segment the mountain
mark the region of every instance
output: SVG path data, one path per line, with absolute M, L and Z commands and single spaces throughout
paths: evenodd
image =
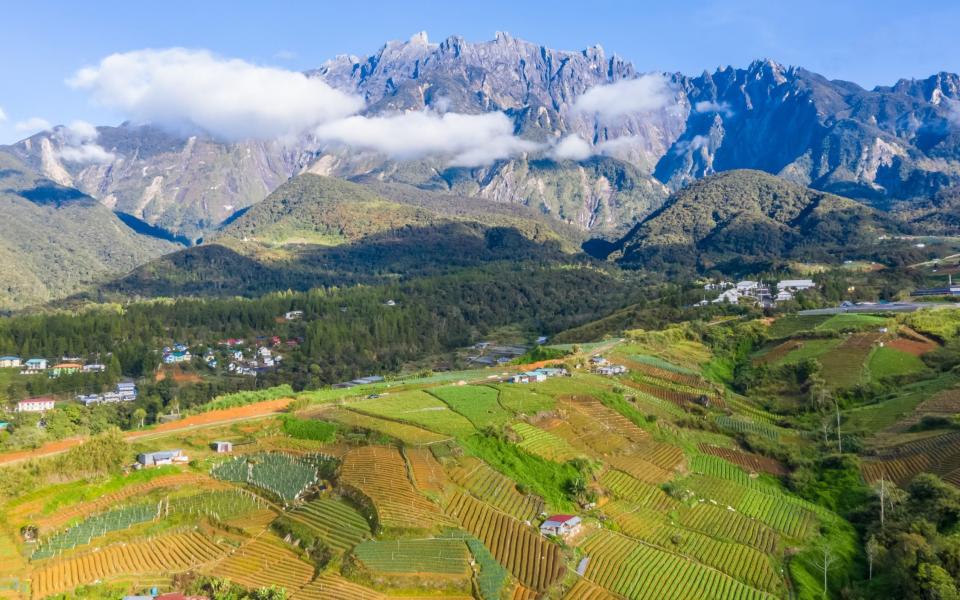
M 241 212 L 203 244 L 162 256 L 99 288 L 100 295 L 127 297 L 202 295 L 256 295 L 275 290 L 382 283 L 402 278 L 431 275 L 497 262 L 569 263 L 585 260 L 577 250 L 582 238 L 577 230 L 524 207 L 505 206 L 475 198 L 465 198 L 420 190 L 407 185 L 376 182 L 362 184 L 306 173 L 286 182 L 261 202 Z
M 222 143 L 202 134 L 184 135 L 136 124 L 97 128 L 97 142 L 105 151 L 97 162 L 70 162 L 70 135 L 59 127 L 0 150 L 14 154 L 48 178 L 91 195 L 109 207 L 196 242 L 212 233 L 236 212 L 257 203 L 292 176 L 306 172 L 355 180 L 401 183 L 427 190 L 529 207 L 596 236 L 617 237 L 660 206 L 667 194 L 705 176 L 735 169 L 756 169 L 781 176 L 801 185 L 865 201 L 882 208 L 901 201 L 924 203 L 943 189 L 960 185 L 960 77 L 949 72 L 870 89 L 761 59 L 743 68 L 724 67 L 703 75 L 662 74 L 666 87 L 661 103 L 627 114 L 607 116 L 578 111 L 577 100 L 594 87 L 640 78 L 632 63 L 597 46 L 578 51 L 556 50 L 500 33 L 492 40 L 474 43 L 455 36 L 433 44 L 423 33 L 403 42 L 388 42 L 370 56 L 337 56 L 307 74 L 367 100 L 364 116 L 382 116 L 413 110 L 475 114 L 498 111 L 509 117 L 518 136 L 547 145 L 541 150 L 476 168 L 453 167 L 443 158 L 398 161 L 379 154 L 305 136 L 287 141 Z M 592 155 L 582 160 L 556 160 L 548 146 L 572 133 L 583 139 Z
M 137 233 L 99 202 L 75 189 L 62 186 L 39 175 L 11 156 L 0 154 L 0 251 L 0 309 L 11 309 L 59 298 L 127 271 L 157 256 L 178 248 L 174 243 Z
M 673 194 L 663 207 L 635 226 L 630 233 L 615 243 L 594 242 L 586 247 L 595 255 L 616 259 L 621 265 L 656 270 L 672 271 L 685 268 L 714 269 L 747 273 L 752 266 L 792 258 L 814 258 L 834 261 L 840 256 L 837 250 L 855 252 L 859 247 L 875 244 L 879 235 L 898 230 L 898 226 L 882 213 L 855 201 L 797 185 L 760 171 L 736 170 L 704 178 Z

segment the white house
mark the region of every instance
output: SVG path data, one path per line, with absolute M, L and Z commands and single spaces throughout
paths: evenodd
M 780 290 L 774 298 L 775 302 L 781 302 L 793 300 L 794 296 L 790 291 L 784 290 Z
M 745 280 L 737 283 L 734 289 L 741 293 L 748 293 L 758 289 L 760 284 L 757 281 Z
M 622 374 L 627 372 L 627 368 L 622 365 L 608 365 L 604 366 L 601 366 L 595 369 L 596 373 L 601 375 L 612 376 Z
M 741 294 L 736 288 L 732 288 L 727 290 L 720 294 L 717 298 L 712 301 L 714 303 L 720 303 L 727 302 L 731 304 L 738 304 Z
M 580 531 L 582 522 L 580 517 L 572 515 L 552 515 L 540 525 L 540 531 L 542 535 L 553 535 L 561 537 L 566 537 L 574 535 Z
M 43 412 L 54 409 L 55 405 L 55 401 L 52 398 L 40 397 L 23 400 L 18 402 L 16 408 L 16 412 L 20 413 L 27 412 Z
M 12 368 L 21 366 L 21 358 L 14 356 L 0 356 L 0 368 Z
M 294 311 L 289 311 L 285 313 L 284 318 L 288 321 L 292 321 L 302 319 L 304 315 L 304 311 L 300 310 L 292 310 Z
M 796 292 L 815 288 L 816 284 L 812 280 L 806 279 L 800 279 L 796 280 L 783 280 L 777 283 L 777 287 L 778 291 Z
M 48 365 L 47 359 L 43 358 L 32 358 L 25 361 L 24 365 L 27 369 L 32 370 L 43 370 L 47 369 Z

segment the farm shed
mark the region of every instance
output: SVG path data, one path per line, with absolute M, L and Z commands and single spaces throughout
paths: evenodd
M 540 527 L 541 534 L 546 535 L 554 535 L 564 537 L 575 534 L 580 531 L 581 521 L 580 517 L 573 515 L 553 515 L 543 522 Z
M 144 466 L 153 466 L 187 462 L 189 459 L 182 450 L 177 450 L 161 451 L 139 454 L 137 458 L 138 463 Z
M 232 452 L 233 448 L 233 443 L 229 441 L 215 441 L 211 443 L 211 448 L 218 453 L 228 453 Z

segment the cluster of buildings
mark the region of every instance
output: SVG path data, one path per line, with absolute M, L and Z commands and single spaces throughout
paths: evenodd
M 38 397 L 22 400 L 17 402 L 16 409 L 16 413 L 41 413 L 55 409 L 55 401 L 53 398 L 45 397 Z
M 192 360 L 192 355 L 188 347 L 183 344 L 176 344 L 172 347 L 164 347 L 162 350 L 162 362 L 168 365 L 189 362 Z
M 597 374 L 607 376 L 612 376 L 624 374 L 628 372 L 628 370 L 625 366 L 611 363 L 605 358 L 601 356 L 595 356 L 590 359 L 592 371 Z
M 783 280 L 776 283 L 774 287 L 775 291 L 761 281 L 745 280 L 734 284 L 730 282 L 708 283 L 703 287 L 707 291 L 724 290 L 711 302 L 716 304 L 725 303 L 737 304 L 744 300 L 760 304 L 764 306 L 770 306 L 776 303 L 789 301 L 794 299 L 796 293 L 816 288 L 816 284 L 812 280 L 806 279 L 797 279 L 795 280 Z M 704 300 L 699 305 L 705 305 L 709 303 Z
M 332 388 L 342 389 L 365 385 L 369 385 L 384 382 L 384 377 L 376 375 L 368 376 L 359 378 L 346 382 L 338 383 L 333 385 Z
M 568 376 L 568 371 L 564 368 L 543 367 L 538 369 L 516 374 L 509 378 L 509 382 L 522 384 L 542 382 L 551 377 Z
M 98 363 L 84 363 L 79 357 L 62 357 L 62 361 L 51 366 L 46 358 L 32 358 L 24 360 L 16 356 L 0 356 L 0 368 L 20 368 L 20 375 L 33 375 L 44 373 L 53 378 L 66 374 L 81 373 L 98 373 L 106 371 L 106 365 Z
M 135 383 L 131 382 L 121 382 L 116 385 L 115 391 L 100 394 L 78 395 L 77 400 L 86 406 L 98 404 L 106 404 L 128 402 L 136 401 L 138 394 Z
M 256 376 L 259 372 L 276 367 L 282 359 L 282 355 L 276 354 L 269 348 L 265 346 L 258 346 L 251 357 L 247 357 L 243 350 L 237 349 L 231 352 L 232 361 L 227 365 L 227 370 L 231 373 L 242 375 Z M 215 369 L 216 363 L 214 358 L 213 366 Z M 208 359 L 207 365 L 212 365 Z
M 265 370 L 277 367 L 283 357 L 274 349 L 278 347 L 297 348 L 301 339 L 290 339 L 285 342 L 278 336 L 271 337 L 258 337 L 255 344 L 248 349 L 246 340 L 237 338 L 229 338 L 219 342 L 220 349 L 216 351 L 209 347 L 201 358 L 208 368 L 217 369 L 223 361 L 227 363 L 226 369 L 230 374 L 255 376 Z M 163 347 L 162 352 L 162 362 L 167 365 L 192 362 L 194 356 L 186 344 L 176 344 L 171 347 Z M 292 311 L 284 316 L 285 318 L 293 313 L 302 313 L 302 311 Z

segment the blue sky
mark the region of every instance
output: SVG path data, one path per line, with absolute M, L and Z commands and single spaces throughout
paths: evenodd
M 12 142 L 32 132 L 18 130 L 16 125 L 36 116 L 55 124 L 81 119 L 98 124 L 116 124 L 126 116 L 94 105 L 84 91 L 69 88 L 64 82 L 83 66 L 94 64 L 110 53 L 177 46 L 208 49 L 224 57 L 298 70 L 312 68 L 337 53 L 369 54 L 389 39 L 405 39 L 424 29 L 435 42 L 455 33 L 473 41 L 489 39 L 499 30 L 556 48 L 577 50 L 596 43 L 633 61 L 640 71 L 680 71 L 691 75 L 726 65 L 742 66 L 762 56 L 868 86 L 891 84 L 901 77 L 924 77 L 942 70 L 960 72 L 960 3 L 917 0 L 907 3 L 882 0 L 808 0 L 802 3 L 771 1 L 614 2 L 602 0 L 542 3 L 490 0 L 479 2 L 225 2 L 209 0 L 149 2 L 34 2 L 6 3 L 0 30 L 0 107 L 7 118 L 0 121 L 0 143 Z

